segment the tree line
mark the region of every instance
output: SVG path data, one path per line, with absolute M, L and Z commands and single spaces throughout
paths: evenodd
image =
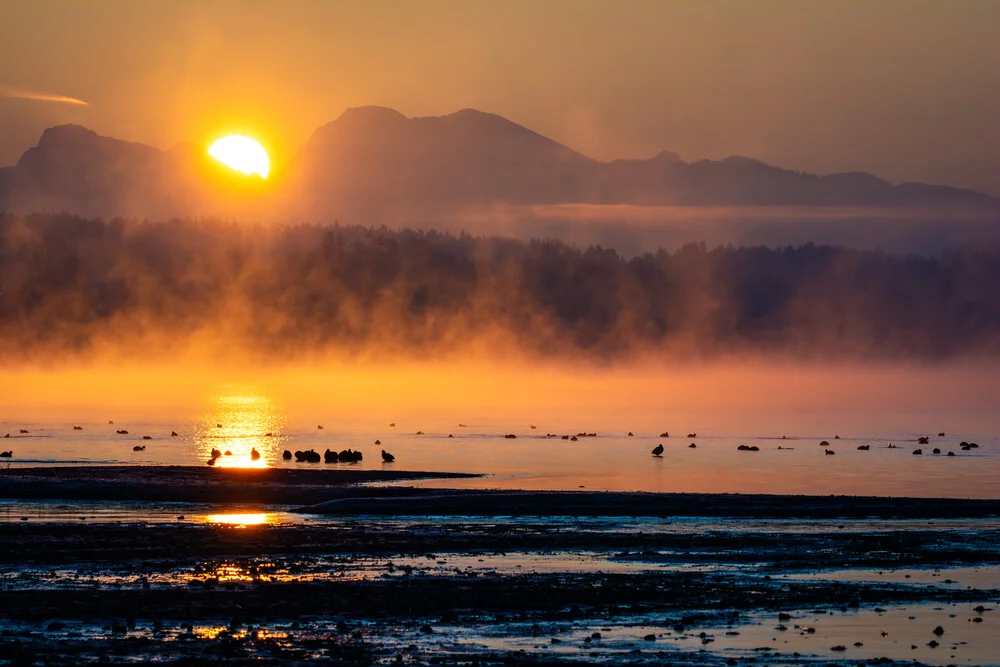
M 783 248 L 689 245 L 628 258 L 603 247 L 578 248 L 555 240 L 528 241 L 404 229 L 303 225 L 253 225 L 207 220 L 135 221 L 86 219 L 68 215 L 1 216 L 0 221 L 0 354 L 9 359 L 58 354 L 84 355 L 98 349 L 142 357 L 197 345 L 220 355 L 233 350 L 260 358 L 289 359 L 315 354 L 385 357 L 511 352 L 557 358 L 611 360 L 646 354 L 685 359 L 750 354 L 832 358 L 937 359 L 998 354 L 1000 344 L 1000 245 L 981 245 L 936 256 L 906 256 L 811 244 Z

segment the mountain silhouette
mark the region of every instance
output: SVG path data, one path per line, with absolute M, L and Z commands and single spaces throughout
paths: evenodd
M 167 172 L 167 163 L 162 152 L 149 146 L 101 136 L 79 125 L 64 125 L 45 130 L 36 146 L 27 150 L 14 167 L 6 169 L 0 184 L 0 203 L 4 208 L 20 211 L 66 211 L 84 215 L 130 215 L 168 213 L 163 208 L 164 201 L 170 198 L 164 183 L 174 180 L 174 175 Z
M 409 118 L 392 109 L 380 107 L 354 107 L 316 131 L 293 160 L 269 182 L 269 198 L 252 200 L 257 217 L 308 219 L 321 222 L 337 219 L 376 225 L 406 216 L 412 221 L 457 214 L 475 207 L 571 204 L 702 207 L 759 206 L 850 206 L 959 208 L 1000 210 L 1000 200 L 971 190 L 915 183 L 893 184 L 863 172 L 818 175 L 782 169 L 745 157 L 685 162 L 674 153 L 662 152 L 648 159 L 595 160 L 502 117 L 470 109 L 438 117 Z M 93 216 L 163 217 L 205 215 L 234 210 L 232 196 L 222 204 L 207 174 L 207 158 L 192 145 L 167 151 L 103 136 L 77 125 L 50 127 L 14 166 L 0 169 L 0 211 L 62 211 Z
M 499 116 L 467 109 L 442 117 L 408 118 L 393 110 L 377 107 L 348 109 L 341 117 L 317 130 L 302 151 L 291 177 L 300 188 L 298 194 L 317 216 L 342 206 L 369 209 L 412 207 L 421 212 L 448 211 L 474 204 L 499 202 L 521 204 L 584 201 L 595 169 L 600 163 Z

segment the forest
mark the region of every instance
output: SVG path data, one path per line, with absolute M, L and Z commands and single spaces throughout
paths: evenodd
M 140 360 L 182 354 L 274 362 L 323 357 L 423 359 L 458 355 L 612 361 L 652 356 L 684 360 L 749 355 L 821 359 L 940 360 L 967 357 L 995 357 L 1000 349 L 1000 244 L 980 244 L 934 256 L 907 256 L 809 244 L 792 247 L 708 247 L 702 243 L 630 257 L 602 247 L 575 247 L 552 239 L 526 241 L 405 229 L 302 225 L 253 225 L 211 220 L 130 221 L 86 219 L 69 215 L 1 215 L 0 220 L 0 357 L 7 362 L 105 356 Z

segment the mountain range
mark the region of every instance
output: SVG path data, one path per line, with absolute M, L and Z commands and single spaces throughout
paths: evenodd
M 76 125 L 49 128 L 14 166 L 0 168 L 0 209 L 14 212 L 63 211 L 91 216 L 153 218 L 245 213 L 250 210 L 255 217 L 379 224 L 389 219 L 454 216 L 476 208 L 502 206 L 604 205 L 652 207 L 890 207 L 1000 211 L 1000 199 L 970 190 L 917 183 L 893 184 L 865 172 L 817 175 L 778 168 L 748 157 L 688 162 L 666 151 L 648 159 L 595 160 L 499 116 L 470 109 L 438 117 L 409 118 L 391 108 L 361 107 L 347 110 L 337 119 L 319 128 L 289 163 L 275 170 L 267 183 L 223 173 L 195 146 L 184 144 L 168 151 L 107 137 Z

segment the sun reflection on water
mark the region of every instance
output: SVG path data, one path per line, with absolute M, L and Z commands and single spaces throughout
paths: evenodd
M 271 524 L 276 523 L 276 518 L 273 514 L 267 513 L 234 513 L 230 514 L 210 514 L 205 516 L 205 523 L 227 525 L 241 527 Z
M 253 394 L 235 393 L 219 397 L 212 409 L 200 417 L 196 444 L 198 453 L 206 461 L 211 460 L 213 450 L 217 450 L 223 454 L 215 459 L 214 465 L 220 467 L 267 468 L 280 456 L 283 439 L 281 432 L 286 422 L 286 418 L 270 398 Z
M 259 641 L 267 641 L 284 640 L 288 638 L 288 633 L 279 631 L 271 631 L 264 628 L 232 628 L 224 626 L 197 626 L 192 628 L 191 634 L 199 639 L 208 640 L 227 639 Z M 286 642 L 275 642 L 281 646 L 288 646 Z

